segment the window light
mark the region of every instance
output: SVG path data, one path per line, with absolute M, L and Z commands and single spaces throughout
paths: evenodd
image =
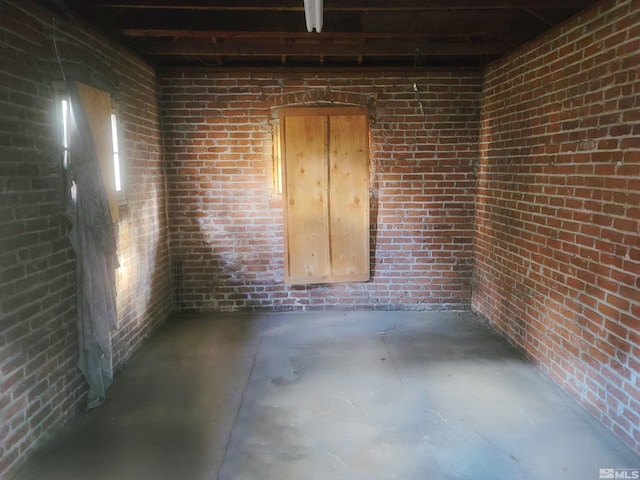
M 113 163 L 114 167 L 115 187 L 115 191 L 120 192 L 122 188 L 121 184 L 120 163 L 120 159 L 118 141 L 117 119 L 116 114 L 112 113 L 111 116 L 112 143 L 113 147 Z
M 68 168 L 69 154 L 69 101 L 64 98 L 61 102 L 62 124 L 62 136 L 63 158 L 62 160 L 64 169 Z

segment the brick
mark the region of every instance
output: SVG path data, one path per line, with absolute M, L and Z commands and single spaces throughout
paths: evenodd
M 11 124 L 0 119 L 0 143 L 22 147 L 19 155 L 5 154 L 0 180 L 2 196 L 0 251 L 11 253 L 0 256 L 0 319 L 0 344 L 9 343 L 9 351 L 23 352 L 22 362 L 2 361 L 2 397 L 18 399 L 7 408 L 12 418 L 11 429 L 0 428 L 0 444 L 12 446 L 0 451 L 0 478 L 10 477 L 22 454 L 29 453 L 39 437 L 56 428 L 78 411 L 80 380 L 75 371 L 77 337 L 75 311 L 75 257 L 68 238 L 69 225 L 61 214 L 62 203 L 58 159 L 53 153 L 58 143 L 54 128 L 50 128 L 54 92 L 51 83 L 58 72 L 45 67 L 52 56 L 47 32 L 53 28 L 51 16 L 44 10 L 32 7 L 29 3 L 10 1 L 3 17 L 3 34 L 7 35 L 5 52 L 11 60 L 11 77 L 0 72 L 1 117 L 12 116 Z M 121 256 L 128 268 L 119 272 L 121 284 L 126 286 L 127 294 L 118 296 L 121 320 L 117 335 L 131 337 L 127 344 L 114 342 L 114 357 L 126 358 L 140 345 L 143 335 L 130 336 L 130 332 L 150 331 L 168 316 L 172 308 L 172 289 L 169 264 L 168 231 L 163 209 L 165 198 L 156 92 L 156 77 L 152 68 L 83 26 L 72 21 L 66 24 L 61 40 L 66 47 L 60 51 L 64 63 L 77 63 L 77 75 L 89 78 L 119 78 L 116 94 L 126 148 L 127 206 L 123 210 L 123 224 L 118 241 Z M 95 63 L 96 55 L 112 58 L 109 67 Z M 153 297 L 153 304 L 142 311 L 138 306 Z M 28 418 L 27 411 L 34 413 L 36 417 Z M 18 49 L 29 49 L 26 56 Z
M 535 55 L 532 45 L 489 67 L 484 75 L 483 114 L 489 125 L 480 138 L 481 152 L 477 193 L 474 275 L 483 279 L 482 288 L 474 288 L 472 305 L 505 333 L 514 344 L 522 346 L 561 385 L 634 449 L 640 451 L 637 415 L 616 415 L 618 402 L 627 406 L 638 390 L 616 389 L 616 396 L 589 396 L 588 391 L 606 392 L 610 383 L 620 386 L 637 370 L 637 320 L 640 316 L 639 290 L 640 254 L 635 258 L 640 221 L 636 209 L 640 191 L 637 124 L 639 120 L 640 81 L 634 71 L 640 30 L 630 27 L 638 22 L 627 1 L 616 5 L 612 1 L 586 21 L 575 17 L 565 28 L 537 41 L 553 53 L 553 59 Z M 586 346 L 571 342 L 549 329 L 576 318 Z M 534 298 L 543 308 L 529 306 L 512 288 L 515 284 L 528 286 L 527 298 Z M 583 381 L 572 375 L 571 366 L 588 365 Z M 538 108 L 531 100 L 544 96 L 555 101 Z M 628 26 L 619 30 L 610 30 L 612 24 Z M 536 79 L 545 78 L 543 91 Z M 569 294 L 570 301 L 556 301 Z M 606 367 L 606 377 L 597 373 Z M 544 145 L 536 152 L 530 147 Z M 525 118 L 526 127 L 517 121 Z
M 322 101 L 327 91 L 312 91 L 309 98 L 300 94 L 308 80 L 295 73 L 273 73 L 261 82 L 262 93 L 251 86 L 256 82 L 249 75 L 238 74 L 231 85 L 219 81 L 225 74 L 190 75 L 193 86 L 204 87 L 219 100 L 215 105 L 204 105 L 195 98 L 175 98 L 175 79 L 163 79 L 161 90 L 165 143 L 177 147 L 167 151 L 170 221 L 176 225 L 199 224 L 196 236 L 182 227 L 177 233 L 184 248 L 184 277 L 214 275 L 221 281 L 214 287 L 183 283 L 183 298 L 190 298 L 190 308 L 204 310 L 231 310 L 254 309 L 257 304 L 266 309 L 281 309 L 283 304 L 274 301 L 287 297 L 287 306 L 303 305 L 315 308 L 333 308 L 337 305 L 369 309 L 369 296 L 361 292 L 361 288 L 387 298 L 385 304 L 416 303 L 419 297 L 417 293 L 404 296 L 395 284 L 398 275 L 415 276 L 415 270 L 426 268 L 441 275 L 452 274 L 462 282 L 429 283 L 428 279 L 419 280 L 426 298 L 435 305 L 443 299 L 453 305 L 469 305 L 469 291 L 462 292 L 459 285 L 471 277 L 471 263 L 459 263 L 453 271 L 454 258 L 471 258 L 473 230 L 473 197 L 468 194 L 474 185 L 472 166 L 476 155 L 479 123 L 480 78 L 475 74 L 459 76 L 464 82 L 428 85 L 438 90 L 438 115 L 428 122 L 434 125 L 432 135 L 423 135 L 424 121 L 414 119 L 413 93 L 392 75 L 358 75 L 358 88 L 378 95 L 378 117 L 371 133 L 371 152 L 392 151 L 391 157 L 376 165 L 382 187 L 375 198 L 380 221 L 391 228 L 380 228 L 375 245 L 375 257 L 394 259 L 388 262 L 379 262 L 371 281 L 354 289 L 343 285 L 324 285 L 312 290 L 298 290 L 283 284 L 283 250 L 273 246 L 284 244 L 281 205 L 271 202 L 269 152 L 259 145 L 271 136 L 267 109 L 252 111 L 252 122 L 246 122 L 246 108 L 256 109 L 263 91 L 274 97 L 267 102 L 280 106 L 311 101 Z M 227 121 L 223 129 L 216 131 L 216 156 L 206 157 L 206 162 L 193 163 L 194 155 L 184 152 L 199 152 L 201 147 L 196 138 L 182 135 L 182 116 L 191 117 L 190 112 L 214 120 L 222 114 Z M 207 263 L 200 253 L 203 237 L 212 242 L 211 246 L 220 258 L 241 258 L 237 268 L 243 272 L 242 278 L 271 286 L 267 296 L 254 289 L 242 289 L 242 293 L 229 293 L 224 286 L 237 281 L 237 275 L 221 275 L 216 263 Z M 467 153 L 472 161 L 446 160 L 438 157 L 437 149 L 428 143 L 437 133 L 443 150 L 446 142 Z M 456 235 L 423 234 L 420 227 L 427 211 L 434 224 L 450 224 Z M 321 84 L 337 87 L 351 81 L 343 75 L 325 74 Z M 448 201 L 460 198 L 466 202 L 429 208 L 427 203 L 439 197 Z M 345 94 L 342 100 L 366 106 L 368 95 Z M 189 167 L 191 177 L 210 177 L 205 181 L 191 182 L 179 173 Z M 426 73 L 421 83 L 439 82 Z M 247 233 L 252 240 L 244 242 L 236 236 Z M 260 244 L 269 245 L 256 257 L 256 249 Z M 240 181 L 246 187 L 239 192 L 234 186 Z M 197 153 L 195 158 L 205 160 L 203 153 Z M 416 142 L 426 147 L 413 148 Z M 328 305 L 327 297 L 336 299 Z
M 100 54 L 112 59 L 113 72 L 88 70 L 90 77 L 116 75 L 126 144 L 128 199 L 118 240 L 125 267 L 119 271 L 121 325 L 114 338 L 116 364 L 121 364 L 172 308 L 173 294 L 191 311 L 267 309 L 379 308 L 370 299 L 399 308 L 452 306 L 466 309 L 471 303 L 469 284 L 475 274 L 473 305 L 567 390 L 635 449 L 640 445 L 636 416 L 612 414 L 616 405 L 637 397 L 637 390 L 618 389 L 615 397 L 604 397 L 608 380 L 621 387 L 639 355 L 629 319 L 640 318 L 640 304 L 631 297 L 640 287 L 637 257 L 638 205 L 638 128 L 637 31 L 632 13 L 605 3 L 603 15 L 585 14 L 504 60 L 493 63 L 485 72 L 421 72 L 414 74 L 435 110 L 419 116 L 405 76 L 394 74 L 339 74 L 325 72 L 310 80 L 295 72 L 252 74 L 196 71 L 155 75 L 152 68 L 99 38 Z M 20 62 L 26 49 L 34 56 L 27 78 L 1 78 L 0 101 L 13 100 L 2 113 L 21 119 L 20 125 L 0 122 L 1 140 L 25 148 L 17 164 L 38 166 L 0 182 L 0 188 L 28 207 L 0 213 L 9 222 L 0 239 L 0 252 L 22 246 L 21 257 L 3 257 L 2 278 L 11 278 L 0 306 L 4 315 L 10 307 L 17 323 L 0 323 L 0 341 L 25 341 L 25 352 L 46 349 L 46 357 L 33 356 L 22 371 L 12 363 L 9 378 L 27 378 L 2 386 L 14 393 L 40 392 L 43 404 L 24 399 L 35 412 L 34 434 L 24 433 L 25 415 L 16 414 L 17 443 L 24 452 L 46 428 L 55 428 L 77 408 L 78 379 L 56 374 L 53 358 L 62 366 L 74 361 L 75 323 L 73 297 L 56 306 L 54 299 L 72 295 L 73 288 L 61 292 L 55 285 L 73 278 L 74 260 L 58 210 L 49 206 L 61 202 L 49 148 L 56 143 L 46 128 L 49 105 L 38 97 L 50 96 L 50 52 L 46 33 L 52 29 L 51 20 L 12 1 L 21 18 L 3 25 L 12 62 Z M 269 108 L 324 100 L 333 87 L 332 101 L 365 105 L 376 95 L 376 123 L 371 130 L 374 276 L 369 283 L 354 285 L 323 285 L 313 289 L 282 284 L 283 252 L 282 201 L 273 201 L 271 190 Z M 93 32 L 70 21 L 63 31 L 68 61 L 90 65 L 96 52 L 85 47 L 94 43 Z M 172 292 L 169 236 L 174 257 L 182 259 L 182 292 Z M 54 310 L 63 334 L 37 342 Z M 0 454 L 0 478 L 17 463 L 17 448 Z M 481 158 L 475 207 L 476 176 L 473 165 Z M 480 133 L 481 107 L 489 128 Z M 587 346 L 570 341 L 578 330 Z M 300 94 L 309 82 L 324 87 Z M 50 392 L 76 392 L 61 400 Z M 625 251 L 605 250 L 604 241 Z M 50 371 L 51 386 L 40 382 Z M 616 54 L 623 56 L 610 74 Z M 156 102 L 156 84 L 160 94 L 160 111 Z M 8 433 L 0 428 L 0 444 Z

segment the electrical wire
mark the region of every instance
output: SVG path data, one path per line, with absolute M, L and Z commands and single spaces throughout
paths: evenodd
M 66 84 L 66 77 L 62 63 L 57 44 L 56 33 L 56 28 L 55 15 L 53 18 L 53 25 L 54 29 L 53 34 L 53 40 L 54 48 L 59 66 L 61 71 L 62 77 L 65 84 Z

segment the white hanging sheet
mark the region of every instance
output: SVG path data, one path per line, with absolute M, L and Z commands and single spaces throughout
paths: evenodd
M 117 312 L 115 278 L 115 271 L 118 267 L 115 233 L 107 195 L 101 173 L 89 116 L 87 110 L 92 111 L 91 105 L 86 105 L 88 92 L 106 95 L 109 102 L 108 94 L 81 84 L 71 83 L 68 87 L 71 103 L 70 175 L 75 193 L 69 196 L 67 213 L 72 223 L 70 238 L 77 257 L 77 313 L 79 337 L 79 366 L 89 386 L 86 408 L 91 409 L 104 402 L 107 388 L 113 380 L 111 332 L 117 326 Z M 110 116 L 110 107 L 106 113 Z

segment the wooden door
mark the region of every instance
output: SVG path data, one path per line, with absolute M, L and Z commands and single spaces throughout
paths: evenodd
M 368 183 L 368 119 L 364 109 L 319 108 L 315 109 L 292 109 L 284 111 L 282 117 L 282 138 L 285 227 L 286 235 L 285 282 L 300 284 L 363 281 L 369 280 L 369 206 Z

